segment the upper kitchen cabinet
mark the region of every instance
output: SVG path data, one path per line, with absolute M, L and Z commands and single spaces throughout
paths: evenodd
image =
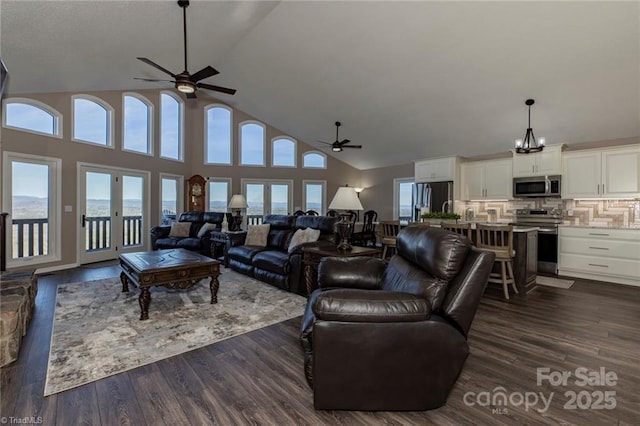
M 457 181 L 458 165 L 458 157 L 446 157 L 443 158 L 415 161 L 415 174 L 414 178 L 416 183 L 425 182 Z
M 629 147 L 599 150 L 588 150 L 565 153 L 563 157 L 563 171 L 562 198 L 623 198 L 640 196 L 640 144 Z
M 513 177 L 526 177 L 535 176 L 560 175 L 562 171 L 562 151 L 563 145 L 544 146 L 544 150 L 536 153 L 522 154 L 514 153 L 513 162 Z
M 461 180 L 462 198 L 465 200 L 504 200 L 512 198 L 512 159 L 496 159 L 498 160 L 475 161 L 462 164 Z

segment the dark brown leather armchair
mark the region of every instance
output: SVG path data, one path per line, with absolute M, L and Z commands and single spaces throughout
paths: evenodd
M 406 227 L 397 236 L 397 252 L 387 265 L 380 259 L 359 257 L 323 259 L 318 268 L 319 288 L 309 297 L 301 329 L 301 341 L 305 354 L 305 375 L 314 392 L 315 409 L 375 410 L 426 410 L 444 405 L 469 353 L 467 337 L 494 261 L 493 253 L 478 250 L 464 237 L 441 229 L 420 227 Z

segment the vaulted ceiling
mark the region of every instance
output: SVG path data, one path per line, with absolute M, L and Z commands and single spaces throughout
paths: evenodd
M 450 2 L 206 1 L 193 0 L 187 10 L 189 63 L 191 73 L 211 64 L 221 73 L 203 82 L 238 89 L 235 97 L 198 90 L 198 97 L 216 97 L 308 143 L 335 138 L 334 120 L 343 122 L 339 135 L 365 147 L 361 150 L 348 150 L 334 155 L 361 169 L 408 163 L 416 159 L 450 155 L 476 156 L 507 151 L 526 130 L 527 111 L 524 100 L 535 97 L 531 123 L 537 136 L 545 136 L 548 144 L 585 142 L 640 136 L 640 2 Z M 161 72 L 135 59 L 142 55 L 175 72 L 183 70 L 182 35 L 182 14 L 175 1 L 0 1 L 0 55 L 10 71 L 8 95 L 42 92 L 149 89 L 166 85 L 136 81 L 133 77 L 166 78 Z

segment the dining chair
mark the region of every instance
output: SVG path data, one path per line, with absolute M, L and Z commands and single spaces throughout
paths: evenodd
M 467 237 L 472 242 L 472 232 L 471 223 L 466 223 L 444 222 L 444 220 L 441 224 L 441 228 L 458 234 Z
M 381 221 L 380 226 L 381 234 L 380 232 L 381 241 L 383 249 L 382 254 L 382 259 L 386 261 L 388 249 L 392 248 L 395 254 L 396 247 L 396 239 L 398 234 L 400 230 L 400 220 L 388 220 L 386 221 Z
M 313 216 L 317 216 L 320 214 L 317 211 L 313 210 L 307 210 L 305 213 L 305 215 Z
M 361 231 L 353 233 L 351 238 L 353 245 L 359 245 L 368 246 L 369 242 L 375 247 L 376 241 L 376 230 L 377 212 L 373 210 L 367 210 L 363 215 L 364 224 Z
M 490 225 L 476 224 L 476 246 L 480 249 L 494 252 L 496 257 L 494 263 L 499 263 L 499 272 L 492 272 L 489 278 L 489 282 L 500 283 L 502 284 L 505 299 L 509 300 L 509 289 L 508 285 L 511 284 L 513 290 L 517 295 L 518 291 L 515 282 L 513 270 L 513 261 L 515 254 L 513 247 L 513 227 L 510 225 Z

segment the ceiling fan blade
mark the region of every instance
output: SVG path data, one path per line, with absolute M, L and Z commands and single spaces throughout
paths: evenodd
M 134 79 L 139 80 L 151 82 L 168 82 L 175 83 L 175 81 L 169 80 L 154 79 L 140 78 L 135 78 L 134 76 Z
M 350 140 L 349 139 L 345 139 L 337 143 L 340 145 L 341 145 L 341 146 L 346 144 L 350 142 Z
M 218 86 L 206 84 L 207 83 L 197 83 L 196 87 L 201 88 L 203 88 L 220 92 L 232 95 L 236 93 L 236 90 Z
M 195 95 L 195 91 L 194 93 L 186 93 L 186 97 L 189 99 L 193 99 L 197 98 L 196 93 Z
M 174 78 L 176 78 L 176 75 L 171 72 L 163 67 L 159 65 L 147 58 L 137 57 L 137 59 L 147 64 L 152 66 L 161 71 L 173 77 Z
M 203 79 L 219 74 L 217 70 L 210 66 L 207 66 L 201 70 L 191 75 L 189 79 L 193 82 L 197 82 Z
M 335 144 L 333 143 L 331 143 L 320 140 L 317 141 L 317 142 L 327 145 L 331 146 Z
M 341 145 L 341 148 L 352 148 L 361 149 L 362 147 L 362 145 Z

